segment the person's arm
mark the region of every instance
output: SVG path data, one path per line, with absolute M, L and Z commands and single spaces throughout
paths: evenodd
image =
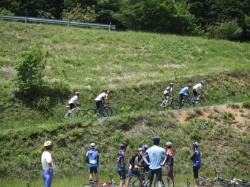
M 89 163 L 88 152 L 87 152 L 85 157 L 85 161 L 88 163 Z
M 133 155 L 129 161 L 130 166 L 131 165 L 134 165 L 134 163 L 136 155 Z
M 143 158 L 144 162 L 148 165 L 150 165 L 150 163 L 148 159 L 148 156 L 147 151 L 143 156 Z
M 197 153 L 195 151 L 192 156 L 190 158 L 193 162 L 195 157 L 196 157 Z

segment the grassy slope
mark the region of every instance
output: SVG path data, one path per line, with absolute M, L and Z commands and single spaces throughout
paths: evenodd
M 54 153 L 60 169 L 60 174 L 68 174 L 78 173 L 81 167 L 82 158 L 81 153 L 85 151 L 90 140 L 100 143 L 100 148 L 103 152 L 102 166 L 108 166 L 114 168 L 115 152 L 118 148 L 116 143 L 125 139 L 137 147 L 144 142 L 148 142 L 153 134 L 160 134 L 164 141 L 172 140 L 176 147 L 176 172 L 180 174 L 187 174 L 189 165 L 188 159 L 190 142 L 198 139 L 204 143 L 204 153 L 209 162 L 204 160 L 205 173 L 211 173 L 215 164 L 223 168 L 226 174 L 238 173 L 245 176 L 249 175 L 249 137 L 249 122 L 244 122 L 245 132 L 235 132 L 227 120 L 214 123 L 214 118 L 195 123 L 188 121 L 185 126 L 181 126 L 167 114 L 155 114 L 154 104 L 168 82 L 173 80 L 176 84 L 176 93 L 188 81 L 206 80 L 205 90 L 210 97 L 211 104 L 237 101 L 241 102 L 249 99 L 249 75 L 250 45 L 245 43 L 236 43 L 225 41 L 208 40 L 199 38 L 131 32 L 119 32 L 37 24 L 29 24 L 0 21 L 1 25 L 0 52 L 0 70 L 1 84 L 0 101 L 1 131 L 0 138 L 2 143 L 1 150 L 1 159 L 5 159 L 5 164 L 1 164 L 0 170 L 3 176 L 10 176 L 17 173 L 24 176 L 31 175 L 28 171 L 33 171 L 39 169 L 40 145 L 45 139 L 50 138 L 56 142 L 58 153 Z M 100 90 L 106 88 L 113 90 L 112 100 L 118 108 L 122 108 L 124 113 L 105 122 L 93 122 L 88 119 L 64 123 L 57 123 L 54 118 L 46 118 L 33 108 L 28 108 L 11 94 L 15 89 L 14 83 L 10 80 L 14 77 L 13 65 L 15 60 L 23 50 L 27 50 L 36 43 L 49 52 L 50 56 L 47 60 L 45 79 L 50 81 L 61 80 L 69 84 L 72 90 L 79 90 L 83 93 L 81 102 L 89 106 L 93 105 L 93 99 Z M 219 162 L 212 162 L 221 157 L 216 148 L 206 146 L 210 144 L 219 147 L 223 154 Z M 138 129 L 138 124 L 146 123 L 146 127 Z M 139 133 L 126 134 L 131 130 L 135 129 Z M 54 108 L 56 110 L 66 103 L 60 103 Z M 234 149 L 238 150 L 236 155 L 230 151 Z M 238 157 L 240 157 L 239 165 L 235 164 Z M 200 128 L 203 123 L 206 129 Z M 30 162 L 26 163 L 27 156 L 28 156 Z M 216 117 L 221 119 L 223 114 Z M 240 153 L 245 154 L 243 159 Z M 227 143 L 226 147 L 220 146 Z M 199 138 L 199 134 L 205 135 Z M 8 147 L 14 147 L 14 151 Z M 69 158 L 73 158 L 73 163 Z M 104 171 L 108 171 L 108 167 Z

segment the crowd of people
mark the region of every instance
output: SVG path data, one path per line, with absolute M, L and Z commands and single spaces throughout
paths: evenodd
M 164 148 L 160 146 L 160 136 L 154 136 L 152 140 L 154 145 L 150 147 L 149 145 L 145 144 L 138 148 L 137 153 L 133 155 L 129 160 L 126 155 L 126 151 L 128 146 L 129 145 L 125 142 L 120 143 L 120 149 L 117 154 L 117 172 L 119 176 L 120 180 L 119 187 L 126 186 L 125 181 L 126 176 L 137 175 L 135 176 L 140 177 L 140 173 L 139 170 L 142 169 L 143 173 L 148 172 L 149 187 L 151 187 L 155 176 L 156 184 L 160 183 L 162 178 L 162 167 L 166 167 L 167 171 L 166 175 L 171 178 L 174 183 L 174 177 L 173 173 L 174 165 L 174 154 L 172 148 L 172 142 L 166 142 L 166 147 Z M 53 143 L 50 141 L 46 141 L 44 144 L 44 150 L 41 157 L 42 169 L 42 174 L 44 181 L 44 187 L 51 187 L 53 175 L 54 175 L 54 165 L 52 157 Z M 88 164 L 89 182 L 93 184 L 94 183 L 99 181 L 98 171 L 99 163 L 99 151 L 95 149 L 96 145 L 95 143 L 90 143 L 89 148 L 85 156 L 85 160 Z M 199 181 L 198 172 L 201 165 L 201 155 L 199 149 L 199 143 L 195 141 L 192 145 L 193 149 L 193 153 L 190 158 L 193 162 L 193 174 L 195 181 L 195 187 L 199 186 Z M 130 166 L 127 169 L 127 164 Z M 160 184 L 156 186 L 161 186 Z

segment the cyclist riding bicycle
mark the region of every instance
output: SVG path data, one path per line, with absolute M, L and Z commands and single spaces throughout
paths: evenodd
M 164 94 L 164 95 L 166 103 L 168 103 L 170 98 L 170 96 L 173 91 L 173 89 L 174 83 L 170 83 L 168 87 L 166 89 L 165 87 Z
M 149 187 L 151 187 L 154 177 L 155 174 L 156 176 L 157 186 L 160 186 L 160 181 L 162 181 L 162 167 L 161 163 L 162 157 L 163 156 L 167 157 L 164 159 L 166 160 L 168 156 L 167 153 L 164 148 L 160 147 L 159 145 L 160 141 L 160 137 L 159 136 L 155 136 L 152 140 L 154 145 L 148 149 L 145 153 L 143 157 L 144 161 L 148 164 L 150 169 L 149 174 Z M 149 158 L 149 160 L 147 159 Z M 147 157 L 148 155 L 148 158 Z
M 96 150 L 95 149 L 96 144 L 94 143 L 90 143 L 90 149 L 91 150 L 87 151 L 86 156 L 86 161 L 88 164 L 89 179 L 90 183 L 93 183 L 93 177 L 92 175 L 94 172 L 95 176 L 95 181 L 98 182 L 99 180 L 98 172 L 99 158 L 99 152 Z
M 97 109 L 98 108 L 103 108 L 103 103 L 105 103 L 103 102 L 108 103 L 108 98 L 110 91 L 108 90 L 103 90 L 101 94 L 99 94 L 95 99 Z
M 138 150 L 138 153 L 137 153 L 131 157 L 131 159 L 129 161 L 130 166 L 129 167 L 128 172 L 128 176 L 132 175 L 133 174 L 139 177 L 140 176 L 139 169 L 139 168 L 143 168 L 145 164 L 144 160 L 143 159 L 144 152 L 144 148 L 140 147 Z
M 70 109 L 70 113 L 72 113 L 75 109 L 76 111 L 76 107 L 78 103 L 79 105 L 78 101 L 80 94 L 80 92 L 75 92 L 75 95 L 69 100 L 68 104 Z
M 196 101 L 198 101 L 202 92 L 203 92 L 202 89 L 203 84 L 204 86 L 204 81 L 203 80 L 201 81 L 194 86 L 193 89 L 193 93 L 195 97 Z
M 172 142 L 167 142 L 166 145 L 166 151 L 169 156 L 166 161 L 167 171 L 167 176 L 169 176 L 172 180 L 173 182 L 174 180 L 173 170 L 174 162 L 174 156 L 172 148 Z
M 186 87 L 182 88 L 180 92 L 179 91 L 180 99 L 180 105 L 182 103 L 184 98 L 188 97 L 188 93 L 189 89 L 193 86 L 192 85 L 191 83 L 188 83 Z

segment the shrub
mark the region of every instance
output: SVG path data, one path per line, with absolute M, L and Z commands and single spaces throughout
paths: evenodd
M 35 95 L 39 95 L 40 91 L 42 91 L 42 88 L 44 84 L 43 77 L 43 72 L 45 68 L 44 54 L 43 53 L 39 48 L 33 48 L 29 51 L 23 52 L 20 57 L 16 62 L 16 66 L 15 68 L 17 72 L 17 75 L 16 82 L 20 92 L 26 96 Z
M 245 108 L 249 109 L 250 107 L 250 101 L 246 101 L 242 103 L 244 104 L 242 106 Z
M 207 35 L 209 38 L 224 39 L 230 39 L 228 40 L 236 39 L 240 37 L 243 31 L 241 27 L 238 24 L 236 20 L 232 20 L 232 21 L 223 22 L 217 25 L 212 25 L 207 27 Z

